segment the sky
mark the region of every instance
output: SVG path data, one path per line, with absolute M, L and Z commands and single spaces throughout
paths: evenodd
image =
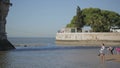
M 55 37 L 58 30 L 65 27 L 72 19 L 76 14 L 76 9 L 78 5 L 81 9 L 93 7 L 91 8 L 99 8 L 103 10 L 107 10 L 114 11 L 120 14 L 120 7 L 119 9 L 120 4 L 120 0 L 11 0 L 12 5 L 13 4 L 9 9 L 10 9 L 7 17 L 7 21 L 6 28 L 7 36 L 10 37 Z

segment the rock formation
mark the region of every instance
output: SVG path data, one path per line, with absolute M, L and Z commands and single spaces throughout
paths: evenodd
M 10 3 L 10 0 L 0 0 L 0 50 L 8 50 L 15 49 L 15 47 L 8 41 L 6 33 L 6 21 L 7 23 L 6 18 L 7 16 L 9 11 L 9 7 L 12 6 L 12 3 Z

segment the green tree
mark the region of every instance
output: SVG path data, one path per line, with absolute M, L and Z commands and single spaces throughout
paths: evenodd
M 120 15 L 117 13 L 112 11 L 106 10 L 102 10 L 98 8 L 86 8 L 82 10 L 79 8 L 79 5 L 77 8 L 76 17 L 75 15 L 71 21 L 71 23 L 66 26 L 69 27 L 74 27 L 81 28 L 85 25 L 91 26 L 93 31 L 96 32 L 109 32 L 111 27 L 115 26 L 120 27 Z
M 66 28 L 67 27 L 76 27 L 76 21 L 77 17 L 75 16 L 74 15 L 73 19 L 72 19 L 70 24 L 67 24 Z
M 77 6 L 77 7 L 76 11 L 77 9 L 76 16 L 72 17 L 74 18 L 72 19 L 70 24 L 67 24 L 67 27 L 74 27 L 81 29 L 79 30 L 80 32 L 82 27 L 84 26 L 84 25 L 82 12 L 79 6 Z
M 84 25 L 83 21 L 83 17 L 82 12 L 79 6 L 78 5 L 77 10 L 76 14 L 77 12 L 76 18 L 76 22 L 75 20 L 76 26 L 76 27 L 81 29 Z

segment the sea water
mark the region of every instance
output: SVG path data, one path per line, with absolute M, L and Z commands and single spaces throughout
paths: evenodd
M 105 62 L 105 64 L 101 64 L 99 59 L 98 52 L 99 48 L 95 47 L 89 47 L 73 46 L 59 46 L 56 44 L 55 43 L 55 38 L 9 38 L 9 39 L 13 45 L 14 44 L 16 48 L 16 50 L 8 51 L 0 51 L 0 68 L 118 68 L 120 67 L 120 63 L 109 61 Z M 25 48 L 24 45 L 27 45 Z
M 53 45 L 51 46 L 55 45 L 55 38 L 51 37 L 12 37 L 8 38 L 11 43 L 15 46 L 17 47 L 18 46 L 22 46 L 26 45 L 27 46 L 34 46 L 32 47 L 38 46 L 42 46 Z

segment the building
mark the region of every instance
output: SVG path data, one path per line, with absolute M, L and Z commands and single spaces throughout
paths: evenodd
M 62 29 L 57 32 L 59 33 L 76 33 L 77 32 L 77 28 L 62 28 Z
M 116 26 L 115 27 L 111 27 L 110 30 L 110 32 L 120 32 L 120 28 Z
M 82 32 L 92 32 L 92 28 L 89 26 L 85 26 L 82 28 Z
M 60 33 L 79 33 L 80 31 L 79 30 L 81 29 L 77 28 L 63 28 L 57 32 Z M 89 26 L 85 26 L 83 27 L 81 32 L 91 32 L 92 30 L 93 29 Z

